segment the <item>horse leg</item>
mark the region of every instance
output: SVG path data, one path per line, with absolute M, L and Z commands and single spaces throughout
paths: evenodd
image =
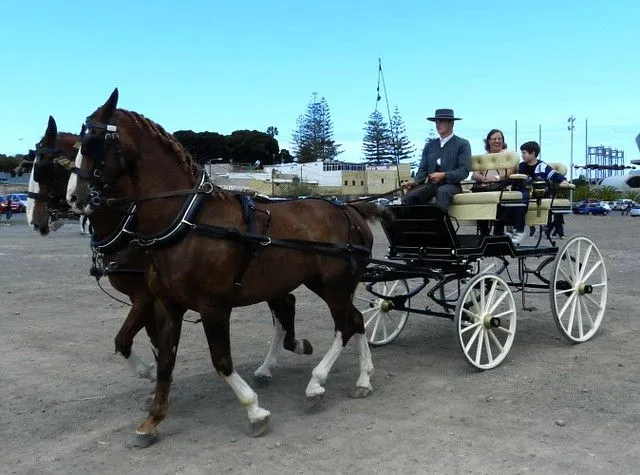
M 362 330 L 358 331 L 353 335 L 359 350 L 359 365 L 360 373 L 356 383 L 356 387 L 351 396 L 355 398 L 363 398 L 368 396 L 373 390 L 370 379 L 374 369 L 371 356 L 370 348 L 364 331 L 363 318 L 361 313 L 356 307 L 352 305 L 352 313 L 357 326 L 358 319 Z
M 157 426 L 166 416 L 168 408 L 168 400 L 172 378 L 182 325 L 182 319 L 185 309 L 167 301 L 162 301 L 154 299 L 154 310 L 159 333 L 158 337 L 157 378 L 155 391 L 148 417 L 136 428 L 136 438 L 131 446 L 142 448 L 150 446 L 158 440 Z
M 331 287 L 315 285 L 309 288 L 320 296 L 328 305 L 335 324 L 336 333 L 332 343 L 326 355 L 314 369 L 306 390 L 308 405 L 312 407 L 318 404 L 321 400 L 325 391 L 323 386 L 331 369 L 341 352 L 352 336 L 356 335 L 356 342 L 359 348 L 359 360 L 360 372 L 355 391 L 351 396 L 358 397 L 367 397 L 373 390 L 369 379 L 373 371 L 373 366 L 369 349 L 364 333 L 364 325 L 362 315 L 352 303 L 354 287 L 346 292 L 344 285 L 339 288 L 332 286 Z
M 256 437 L 268 432 L 270 412 L 260 407 L 258 401 L 258 396 L 233 368 L 230 347 L 230 321 L 231 307 L 219 307 L 214 309 L 209 309 L 205 312 L 201 312 L 202 321 L 209 347 L 213 365 L 217 372 L 231 388 L 240 402 L 246 408 L 250 424 L 249 429 L 249 436 Z
M 153 307 L 153 298 L 150 294 L 142 296 L 135 296 L 131 299 L 133 305 L 128 314 L 122 326 L 115 337 L 115 351 L 123 355 L 134 375 L 139 378 L 147 378 L 153 381 L 156 377 L 156 362 L 148 363 L 138 356 L 132 349 L 133 341 L 135 336 L 143 327 L 147 327 L 147 332 L 152 340 L 153 348 L 157 358 L 157 343 L 154 343 L 154 337 L 157 338 L 157 334 L 155 326 Z M 153 320 L 153 328 L 148 328 Z
M 295 339 L 295 328 L 294 324 L 295 314 L 295 298 L 292 294 L 288 294 L 282 298 L 271 299 L 267 302 L 272 313 L 275 331 L 275 334 L 264 362 L 254 373 L 254 381 L 261 386 L 268 385 L 272 379 L 271 369 L 277 366 L 278 360 L 283 348 L 298 354 L 313 354 L 313 347 L 307 339 Z

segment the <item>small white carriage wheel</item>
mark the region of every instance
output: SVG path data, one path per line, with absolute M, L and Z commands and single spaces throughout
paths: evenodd
M 355 293 L 353 303 L 361 311 L 364 321 L 366 337 L 371 345 L 378 346 L 387 344 L 394 340 L 402 331 L 407 321 L 410 312 L 406 310 L 397 310 L 393 308 L 393 301 L 383 298 L 379 298 L 366 290 L 367 283 L 359 283 Z M 389 296 L 408 294 L 409 290 L 408 282 L 403 279 L 401 280 L 376 282 L 372 287 L 373 291 L 380 295 Z M 405 301 L 405 307 L 410 307 L 410 298 Z
M 576 343 L 587 341 L 596 333 L 602 321 L 606 307 L 607 295 L 607 276 L 605 264 L 601 254 L 597 247 L 589 238 L 582 236 L 574 236 L 565 243 L 556 256 L 551 275 L 549 292 L 551 311 L 557 326 L 565 338 Z
M 473 277 L 465 287 L 459 300 L 455 311 L 454 320 L 458 343 L 468 363 L 478 369 L 484 370 L 494 368 L 502 362 L 510 350 L 515 336 L 517 311 L 513 294 L 507 283 L 497 275 L 489 273 L 482 273 Z

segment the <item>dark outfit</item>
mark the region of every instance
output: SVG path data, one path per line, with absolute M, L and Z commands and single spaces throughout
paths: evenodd
M 461 191 L 460 182 L 469 175 L 470 168 L 471 148 L 468 141 L 454 135 L 441 148 L 439 139 L 430 140 L 424 147 L 418 171 L 414 179 L 418 181 L 435 172 L 445 172 L 446 176 L 444 180 L 438 183 L 435 195 L 436 203 L 447 210 L 454 196 Z M 425 204 L 431 199 L 426 190 L 418 188 L 409 192 L 403 200 L 404 204 Z
M 506 208 L 513 211 L 507 211 L 508 217 L 517 232 L 524 232 L 525 224 L 525 218 L 528 208 L 528 203 L 530 195 L 527 185 L 534 181 L 541 180 L 558 183 L 565 181 L 565 177 L 541 160 L 537 160 L 535 164 L 529 165 L 525 162 L 520 163 L 518 169 L 518 174 L 526 174 L 529 178 L 526 183 L 520 184 L 516 184 L 512 187 L 514 191 L 520 191 L 527 206 L 519 208 Z M 565 233 L 562 228 L 562 235 Z

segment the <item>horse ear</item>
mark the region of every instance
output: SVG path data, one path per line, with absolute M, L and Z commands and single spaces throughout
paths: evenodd
M 108 121 L 116 110 L 118 101 L 119 93 L 116 87 L 109 98 L 102 107 L 102 111 L 105 121 Z
M 57 126 L 55 120 L 52 116 L 49 116 L 48 123 L 48 125 L 45 133 L 45 137 L 55 137 L 57 134 Z

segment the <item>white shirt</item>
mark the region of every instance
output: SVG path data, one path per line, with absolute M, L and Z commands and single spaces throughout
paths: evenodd
M 450 135 L 444 138 L 441 137 L 439 140 L 440 140 L 440 148 L 443 148 L 445 144 L 449 141 L 454 134 L 452 132 Z

